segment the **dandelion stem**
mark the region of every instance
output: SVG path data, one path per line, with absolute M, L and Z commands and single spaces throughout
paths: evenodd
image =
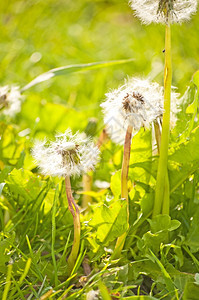
M 169 188 L 168 171 L 167 166 L 168 168 L 168 149 L 169 145 L 170 127 L 170 112 L 171 90 L 172 74 L 171 51 L 171 35 L 170 24 L 166 24 L 165 45 L 165 61 L 164 84 L 164 110 L 163 119 L 162 134 L 161 141 L 160 154 L 158 168 L 156 188 L 155 197 L 155 201 L 153 211 L 153 217 L 159 214 L 164 212 L 169 213 Z
M 71 187 L 70 177 L 66 175 L 65 179 L 66 191 L 68 202 L 68 206 L 71 213 L 73 217 L 74 229 L 74 239 L 71 252 L 69 256 L 68 261 L 69 274 L 71 273 L 74 267 L 79 250 L 80 242 L 80 233 L 81 229 L 80 224 L 80 215 L 78 207 L 75 202 L 72 194 Z
M 157 145 L 158 154 L 160 154 L 161 137 L 161 127 L 160 123 L 156 120 L 154 123 L 155 135 L 155 137 Z
M 91 191 L 92 189 L 92 185 L 93 179 L 92 172 L 88 173 L 83 175 L 83 191 L 86 192 Z M 92 197 L 90 195 L 86 194 L 84 194 L 83 197 L 82 204 L 82 208 L 88 209 L 88 204 L 92 202 Z
M 83 188 L 84 192 L 87 192 L 92 190 L 93 176 L 93 172 L 91 171 L 88 173 L 83 175 Z M 108 139 L 108 135 L 105 128 L 104 128 L 101 133 L 97 142 L 96 145 L 99 149 L 100 151 L 100 149 L 103 145 Z M 92 197 L 89 195 L 85 194 L 83 195 L 82 208 L 84 208 L 87 212 L 88 207 L 88 203 L 92 203 Z
M 168 169 L 166 175 L 165 180 L 165 185 L 163 205 L 162 210 L 162 214 L 169 214 L 169 201 L 166 200 L 169 198 L 169 184 Z M 159 123 L 159 122 L 156 121 L 154 125 L 155 127 L 155 134 L 157 145 L 158 150 L 158 154 L 160 154 L 161 137 L 161 127 Z
M 127 202 L 127 223 L 129 227 L 129 208 L 128 189 L 128 176 L 130 157 L 131 146 L 132 134 L 132 130 L 133 130 L 132 126 L 129 125 L 127 129 L 124 146 L 124 150 L 122 167 L 121 180 L 121 198 L 125 198 Z M 126 232 L 118 238 L 116 244 L 114 252 L 112 256 L 112 259 L 118 258 L 120 255 L 124 245 L 126 237 Z

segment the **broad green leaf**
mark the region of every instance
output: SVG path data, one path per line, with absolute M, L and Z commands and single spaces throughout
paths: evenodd
M 127 229 L 127 211 L 126 200 L 118 200 L 111 204 L 108 208 L 105 204 L 97 208 L 96 209 L 90 222 L 89 221 L 89 225 L 95 228 L 96 228 L 96 238 L 99 243 L 103 243 L 104 245 L 122 235 Z
M 187 107 L 186 112 L 188 114 L 193 114 L 195 111 L 195 103 L 194 102 L 192 103 Z
M 199 158 L 199 127 L 196 127 L 191 133 L 189 138 L 187 138 L 187 141 L 183 143 L 177 148 L 173 154 L 169 156 L 169 160 L 173 161 L 178 162 L 181 164 L 186 163 L 197 161 Z
M 18 136 L 16 129 L 14 126 L 8 125 L 2 122 L 0 122 L 0 161 L 7 165 L 12 165 L 14 166 L 17 162 L 20 166 L 20 163 L 24 163 L 21 156 L 24 150 L 24 139 Z
M 162 231 L 169 230 L 167 231 L 172 231 L 178 228 L 181 224 L 178 220 L 171 220 L 171 217 L 168 215 L 156 215 L 152 220 L 148 219 L 148 221 L 150 224 L 152 233 L 156 233 Z
M 171 186 L 171 193 L 191 175 L 199 168 L 199 127 L 196 127 L 191 133 L 189 138 L 187 138 L 187 141 L 179 145 L 169 157 L 169 175 Z
M 84 71 L 102 68 L 116 65 L 128 63 L 133 61 L 135 59 L 122 59 L 124 60 L 119 60 L 103 62 L 97 62 L 85 64 L 80 64 L 70 65 L 52 69 L 47 72 L 42 74 L 37 77 L 24 87 L 21 90 L 21 92 L 23 92 L 36 85 L 40 83 L 48 80 L 56 76 L 65 75 L 67 75 L 75 72 Z
M 36 175 L 29 171 L 21 169 L 18 170 L 14 168 L 6 180 L 6 184 L 9 188 L 10 192 L 17 198 L 19 197 L 18 201 L 22 201 L 22 203 L 25 201 L 29 202 L 33 200 L 36 200 L 40 193 L 43 188 L 47 185 L 45 181 L 41 181 L 40 176 Z
M 113 194 L 116 198 L 120 198 L 119 197 L 121 194 L 121 170 L 120 170 L 116 172 L 115 173 L 115 174 L 111 176 L 111 182 L 110 187 Z
M 199 286 L 195 283 L 188 282 L 185 287 L 183 295 L 183 300 L 198 300 L 199 298 Z

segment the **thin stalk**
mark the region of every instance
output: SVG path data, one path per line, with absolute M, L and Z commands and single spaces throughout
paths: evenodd
M 66 176 L 65 179 L 66 191 L 68 202 L 68 206 L 71 213 L 73 217 L 74 229 L 74 239 L 71 252 L 68 259 L 68 263 L 69 273 L 71 273 L 75 265 L 79 250 L 80 242 L 80 234 L 81 230 L 80 221 L 80 215 L 78 207 L 75 202 L 72 194 L 71 187 L 70 177 Z
M 167 201 L 167 198 L 169 198 L 169 184 L 168 169 L 166 175 L 165 180 L 164 195 L 164 199 L 162 209 L 162 214 L 168 214 L 169 216 L 169 201 Z M 160 155 L 161 137 L 161 127 L 160 123 L 156 121 L 154 124 L 155 130 L 156 144 L 157 142 L 158 154 Z
M 160 152 L 161 138 L 161 128 L 160 121 L 159 123 L 157 119 L 154 123 L 155 135 L 156 142 L 157 146 L 158 153 L 160 156 Z
M 161 141 L 160 154 L 158 168 L 156 188 L 155 195 L 155 199 L 153 211 L 153 217 L 161 213 L 162 211 L 162 207 L 167 207 L 167 212 L 169 205 L 169 185 L 167 180 L 168 174 L 168 152 L 170 132 L 170 113 L 171 91 L 172 74 L 171 51 L 171 35 L 170 24 L 166 24 L 165 43 L 165 60 L 164 83 L 164 110 L 163 119 L 162 134 Z
M 83 191 L 86 192 L 91 191 L 92 189 L 92 185 L 93 179 L 92 172 L 88 173 L 90 174 L 84 174 L 83 177 Z M 90 195 L 86 194 L 84 194 L 83 197 L 82 204 L 82 208 L 88 209 L 86 208 L 88 208 L 88 204 L 92 202 L 92 197 Z
M 122 165 L 121 180 L 121 198 L 122 198 L 126 199 L 127 203 L 127 223 L 129 227 L 129 208 L 128 189 L 128 176 L 130 157 L 131 146 L 132 136 L 132 126 L 128 126 L 125 139 L 124 148 L 123 161 Z M 112 256 L 112 259 L 118 258 L 120 255 L 124 245 L 126 237 L 126 232 L 118 238 L 116 244 L 114 252 Z
M 83 191 L 85 192 L 93 190 L 92 189 L 93 177 L 93 173 L 91 170 L 88 174 L 84 174 L 83 177 Z M 102 131 L 96 144 L 96 146 L 100 149 L 103 145 L 108 139 L 108 135 L 106 131 L 106 129 L 105 127 Z M 92 203 L 92 197 L 89 195 L 85 194 L 83 195 L 82 208 L 86 209 L 86 212 L 88 209 L 88 203 Z

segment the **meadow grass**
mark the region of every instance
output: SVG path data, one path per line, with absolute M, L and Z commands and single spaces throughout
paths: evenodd
M 0 115 L 0 230 L 0 298 L 5 299 L 124 299 L 178 299 L 193 300 L 198 298 L 199 248 L 198 232 L 199 228 L 198 215 L 199 156 L 198 101 L 199 75 L 198 12 L 188 23 L 172 25 L 173 85 L 182 96 L 186 91 L 176 125 L 171 132 L 168 163 L 170 186 L 170 215 L 156 215 L 151 218 L 153 208 L 158 162 L 158 155 L 152 151 L 151 130 L 142 128 L 133 139 L 128 181 L 126 185 L 129 193 L 129 218 L 127 214 L 127 204 L 121 195 L 121 175 L 123 148 L 108 140 L 101 147 L 101 161 L 91 175 L 93 191 L 83 192 L 82 178 L 72 178 L 71 183 L 74 197 L 80 207 L 81 228 L 80 247 L 73 269 L 68 273 L 67 259 L 70 254 L 73 243 L 73 219 L 68 207 L 63 178 L 42 176 L 32 157 L 31 152 L 35 139 L 52 138 L 58 132 L 63 132 L 70 127 L 73 132 L 85 130 L 91 117 L 96 119 L 97 126 L 92 134 L 96 144 L 104 127 L 102 110 L 99 106 L 108 91 L 121 85 L 128 76 L 148 76 L 163 86 L 164 68 L 164 26 L 154 25 L 144 26 L 134 17 L 127 1 L 115 0 L 80 0 L 74 1 L 68 0 L 24 1 L 10 0 L 10 2 L 0 1 L 0 57 L 1 67 L 0 78 L 1 86 L 16 84 L 22 88 L 37 76 L 58 67 L 76 64 L 133 59 L 126 63 L 58 76 L 24 91 L 25 98 L 21 112 L 12 118 Z M 119 257 L 112 259 L 117 237 L 125 235 L 125 244 Z M 84 193 L 91 197 L 93 202 L 87 210 L 81 208 Z

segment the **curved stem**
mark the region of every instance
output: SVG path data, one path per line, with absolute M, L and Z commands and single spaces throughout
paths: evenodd
M 165 62 L 164 85 L 164 110 L 163 119 L 162 134 L 161 141 L 160 154 L 158 168 L 156 188 L 155 195 L 155 201 L 153 211 L 153 217 L 161 213 L 163 207 L 167 207 L 167 212 L 169 205 L 169 195 L 168 172 L 167 168 L 168 164 L 168 149 L 169 145 L 170 127 L 170 112 L 171 90 L 172 74 L 171 51 L 171 34 L 170 25 L 168 24 L 166 25 L 165 42 Z
M 69 256 L 68 261 L 69 274 L 71 274 L 72 271 L 74 267 L 79 250 L 80 242 L 80 234 L 81 230 L 80 221 L 80 215 L 78 207 L 75 202 L 72 193 L 71 188 L 70 177 L 66 176 L 65 179 L 66 191 L 68 202 L 68 206 L 71 213 L 73 217 L 74 229 L 74 239 L 71 252 Z
M 127 221 L 129 227 L 129 208 L 128 189 L 128 176 L 130 157 L 131 146 L 132 134 L 132 126 L 128 126 L 125 139 L 124 148 L 123 161 L 122 165 L 121 180 L 121 198 L 125 198 L 127 202 Z M 116 244 L 114 252 L 112 256 L 112 259 L 118 258 L 120 255 L 124 245 L 126 237 L 126 232 L 118 238 Z

